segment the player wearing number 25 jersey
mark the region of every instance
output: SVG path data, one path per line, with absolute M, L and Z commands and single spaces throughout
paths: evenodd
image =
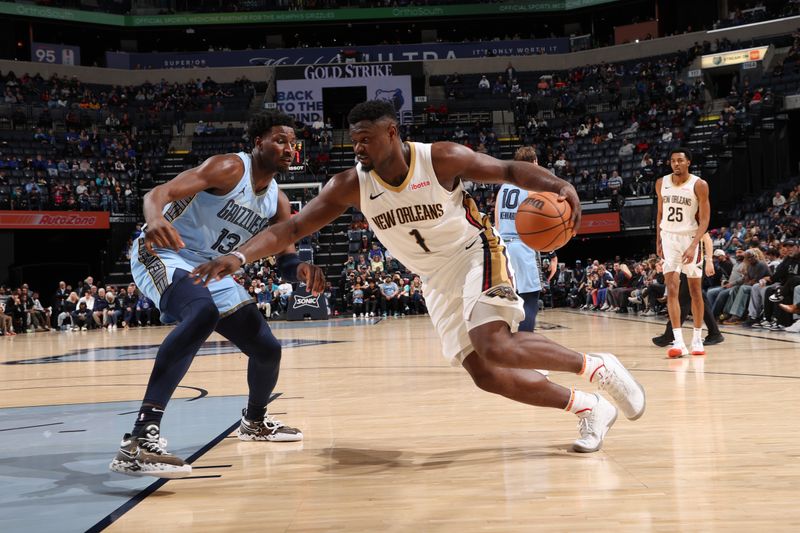
M 700 178 L 691 173 L 683 183 L 676 184 L 671 173 L 662 178 L 660 191 L 661 203 L 661 212 L 660 229 L 662 248 L 664 255 L 664 273 L 673 272 L 683 272 L 689 277 L 702 277 L 700 265 L 701 257 L 695 252 L 696 260 L 689 263 L 684 263 L 682 257 L 686 249 L 690 246 L 698 228 L 698 197 L 695 191 L 695 186 Z

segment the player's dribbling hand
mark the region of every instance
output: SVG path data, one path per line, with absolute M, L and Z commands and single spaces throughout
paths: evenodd
M 222 255 L 211 261 L 202 264 L 193 269 L 190 275 L 195 285 L 202 283 L 206 288 L 211 281 L 218 281 L 227 275 L 232 274 L 242 267 L 241 261 L 238 257 L 231 255 Z
M 305 282 L 307 289 L 315 296 L 317 296 L 324 291 L 326 282 L 324 274 L 321 268 L 317 266 L 303 262 L 298 265 L 297 270 L 297 276 L 298 280 Z
M 572 184 L 566 184 L 559 192 L 558 201 L 567 201 L 571 208 L 571 219 L 573 230 L 573 236 L 575 236 L 579 228 L 581 217 L 581 204 L 577 192 Z
M 154 247 L 170 249 L 177 251 L 184 247 L 185 245 L 178 231 L 165 219 L 162 216 L 160 219 L 148 224 L 145 234 L 145 247 L 150 254 L 157 255 Z

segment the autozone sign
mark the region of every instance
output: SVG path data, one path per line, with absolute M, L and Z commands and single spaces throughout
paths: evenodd
M 71 212 L 49 211 L 0 211 L 0 229 L 109 229 L 109 212 Z

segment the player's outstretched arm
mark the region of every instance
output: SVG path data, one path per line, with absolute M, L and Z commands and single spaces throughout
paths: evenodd
M 567 201 L 571 207 L 573 228 L 577 232 L 581 216 L 581 204 L 573 185 L 566 181 L 557 177 L 543 167 L 525 162 L 499 160 L 488 155 L 475 152 L 463 145 L 449 142 L 437 142 L 432 145 L 432 159 L 435 172 L 443 186 L 451 190 L 456 179 L 463 178 L 482 183 L 510 183 L 530 191 L 554 192 L 560 195 L 560 201 Z
M 358 177 L 354 168 L 334 176 L 322 190 L 318 196 L 312 200 L 295 216 L 266 228 L 250 239 L 235 251 L 244 256 L 244 263 L 281 253 L 292 247 L 296 241 L 317 231 L 340 216 L 347 208 L 359 206 L 359 192 Z M 207 285 L 211 281 L 236 272 L 244 264 L 238 255 L 224 255 L 198 266 L 191 273 L 197 283 Z
M 162 215 L 164 207 L 171 202 L 192 196 L 197 193 L 203 191 L 226 193 L 240 181 L 244 165 L 238 157 L 227 155 L 212 156 L 200 165 L 182 172 L 169 182 L 156 186 L 143 197 L 143 211 L 147 227 L 145 235 L 145 246 L 149 252 L 155 254 L 153 247 L 168 248 L 177 251 L 185 246 L 177 231 Z

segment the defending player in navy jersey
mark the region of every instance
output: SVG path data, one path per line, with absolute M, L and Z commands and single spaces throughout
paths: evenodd
M 205 287 L 194 284 L 188 274 L 200 263 L 227 254 L 238 262 L 236 270 L 244 264 L 238 246 L 269 225 L 286 221 L 291 217 L 288 197 L 277 188 L 276 174 L 287 169 L 293 158 L 295 137 L 292 117 L 278 113 L 262 113 L 251 118 L 248 130 L 252 151 L 212 156 L 198 167 L 182 172 L 172 180 L 153 189 L 144 198 L 145 228 L 130 250 L 133 279 L 146 296 L 158 305 L 163 317 L 178 323 L 159 348 L 145 395 L 132 432 L 124 436 L 120 449 L 110 466 L 112 471 L 130 475 L 148 475 L 171 478 L 190 475 L 191 466 L 166 451 L 166 442 L 160 435 L 161 418 L 171 396 L 185 374 L 198 350 L 211 333 L 216 331 L 230 340 L 249 357 L 247 375 L 250 396 L 238 430 L 240 440 L 257 441 L 297 441 L 303 438 L 301 431 L 287 426 L 266 414 L 266 407 L 277 380 L 282 348 L 247 292 L 230 276 L 224 276 Z M 276 250 L 280 274 L 286 280 L 304 280 L 312 291 L 321 291 L 325 280 L 318 268 L 299 261 L 293 241 Z
M 645 391 L 614 355 L 606 353 L 582 354 L 559 345 L 538 334 L 516 331 L 524 311 L 512 283 L 513 271 L 508 262 L 505 243 L 462 187 L 462 178 L 485 183 L 511 183 L 525 189 L 556 192 L 571 205 L 576 228 L 580 217 L 580 203 L 573 186 L 538 166 L 523 162 L 501 161 L 449 141 L 429 144 L 400 141 L 394 106 L 384 101 L 369 101 L 358 105 L 349 113 L 350 132 L 358 165 L 334 176 L 315 199 L 289 221 L 271 226 L 239 248 L 248 260 L 268 255 L 323 227 L 351 207 L 361 209 L 379 239 L 404 265 L 421 276 L 431 319 L 441 339 L 443 354 L 452 365 L 464 367 L 479 388 L 523 403 L 567 410 L 578 415 L 580 436 L 572 446 L 578 452 L 596 452 L 617 417 L 617 408 L 602 396 L 556 385 L 534 368 L 574 372 L 608 392 L 629 419 L 638 419 L 645 410 Z M 223 256 L 194 269 L 197 282 L 209 283 L 236 270 L 240 261 Z

